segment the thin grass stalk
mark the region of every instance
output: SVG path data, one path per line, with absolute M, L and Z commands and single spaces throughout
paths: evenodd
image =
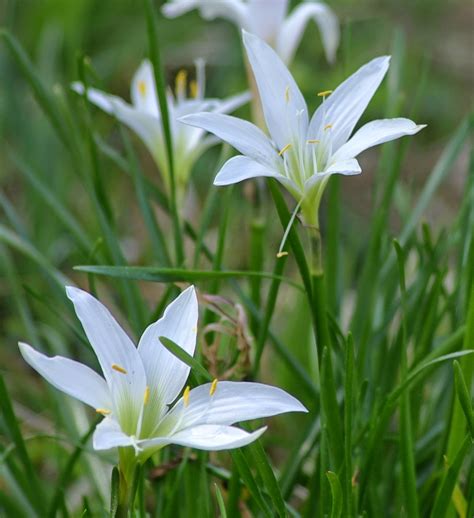
M 169 197 L 169 206 L 172 217 L 174 233 L 176 261 L 176 265 L 182 265 L 184 258 L 184 247 L 181 224 L 178 207 L 177 190 L 177 185 L 174 166 L 173 146 L 166 91 L 163 66 L 162 65 L 158 33 L 158 24 L 153 6 L 152 0 L 144 0 L 144 5 L 147 23 L 150 59 L 153 66 L 154 76 L 161 116 L 162 124 L 166 147 L 168 161 L 170 190 Z

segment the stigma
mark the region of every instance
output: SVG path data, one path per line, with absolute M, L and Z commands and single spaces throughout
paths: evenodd
M 107 409 L 101 408 L 97 408 L 95 412 L 104 416 L 111 414 L 111 411 Z
M 293 146 L 291 145 L 293 144 L 289 143 L 283 147 L 279 152 L 278 155 L 281 156 L 288 150 Z
M 147 87 L 145 81 L 141 80 L 138 83 L 138 88 L 139 92 L 142 97 L 145 97 L 147 92 Z
M 218 382 L 218 380 L 217 378 L 212 381 L 209 393 L 210 396 L 213 396 L 216 391 Z
M 149 400 L 150 394 L 150 390 L 149 386 L 146 386 L 144 394 L 143 401 L 144 405 L 148 405 L 147 404 Z
M 113 363 L 111 367 L 114 370 L 118 372 L 123 374 L 127 374 L 127 370 L 120 366 L 120 365 Z
M 334 91 L 330 90 L 324 90 L 326 91 L 322 91 L 318 93 L 317 94 L 318 97 L 325 97 L 329 95 Z
M 184 391 L 183 396 L 184 407 L 186 407 L 189 405 L 190 393 L 190 387 L 188 386 L 187 385 Z

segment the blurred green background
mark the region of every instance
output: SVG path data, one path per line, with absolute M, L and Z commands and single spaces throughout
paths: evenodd
M 391 53 L 396 46 L 403 61 L 398 99 L 387 99 L 387 79 L 365 113 L 361 123 L 389 115 L 413 116 L 415 121 L 429 126 L 410 141 L 391 219 L 391 231 L 396 232 L 398 221 L 397 214 L 411 205 L 453 131 L 472 108 L 474 79 L 473 3 L 468 0 L 389 0 L 383 1 L 343 0 L 329 2 L 341 21 L 342 41 L 334 67 L 325 62 L 318 30 L 314 24 L 309 25 L 291 68 L 312 110 L 318 103 L 316 92 L 332 88 L 374 56 Z M 18 159 L 28 164 L 67 206 L 93 238 L 100 234 L 95 216 L 71 167 L 70 160 L 33 97 L 31 89 L 5 47 L 0 47 L 0 221 L 33 241 L 38 250 L 61 271 L 83 285 L 85 276 L 73 273 L 72 266 L 89 262 L 91 257 L 76 248 L 68 230 L 61 225 L 19 170 Z M 95 1 L 91 0 L 0 0 L 1 26 L 9 29 L 22 44 L 44 80 L 59 101 L 72 98 L 68 85 L 78 78 L 78 58 L 88 56 L 97 75 L 96 85 L 129 101 L 129 83 L 134 72 L 147 52 L 147 33 L 141 3 L 134 0 Z M 36 387 L 24 386 L 15 372 L 29 373 L 19 358 L 15 342 L 35 335 L 36 331 L 25 331 L 26 318 L 13 294 L 22 292 L 17 301 L 27 297 L 35 319 L 51 350 L 62 350 L 59 344 L 77 323 L 72 319 L 62 320 L 61 296 L 42 275 L 36 265 L 1 245 L 0 294 L 0 365 L 9 365 L 7 383 L 12 385 L 15 398 L 41 410 L 33 395 Z M 173 20 L 160 19 L 160 41 L 169 84 L 181 68 L 192 70 L 194 59 L 204 57 L 207 63 L 207 95 L 226 97 L 246 89 L 246 78 L 238 29 L 225 21 L 204 22 L 195 11 Z M 365 247 L 379 150 L 365 152 L 361 158 L 364 174 L 341 183 L 343 202 L 342 238 L 355 253 L 343 258 L 352 274 Z M 125 256 L 133 264 L 152 264 L 141 217 L 130 191 L 130 180 L 110 161 L 103 158 L 104 183 L 111 199 Z M 444 226 L 456 216 L 462 194 L 470 152 L 466 149 L 437 193 L 426 216 L 435 227 Z M 251 210 L 247 191 L 238 187 L 231 219 L 236 238 L 226 248 L 226 267 L 248 268 L 249 246 L 248 229 L 238 217 L 239 211 Z M 219 151 L 216 147 L 205 154 L 195 168 L 186 212 L 191 221 L 197 221 L 214 174 Z M 286 288 L 280 300 L 280 313 L 291 311 L 294 318 L 282 330 L 285 339 L 299 335 L 306 320 L 303 301 L 289 298 Z M 93 128 L 113 148 L 122 153 L 122 145 L 113 119 L 93 108 Z M 132 136 L 138 155 L 149 179 L 161 184 L 154 165 L 143 145 Z M 282 232 L 275 220 L 267 238 L 276 253 Z M 158 288 L 139 285 L 153 306 Z M 298 396 L 303 395 L 294 381 L 281 382 Z M 303 341 L 294 351 L 306 362 Z M 82 350 L 79 355 L 91 362 L 93 356 Z M 49 429 L 50 423 L 35 423 L 39 429 Z M 20 408 L 30 420 L 30 411 Z M 249 116 L 248 106 L 240 112 Z M 420 95 L 415 94 L 424 80 Z M 31 290 L 26 296 L 25 285 Z

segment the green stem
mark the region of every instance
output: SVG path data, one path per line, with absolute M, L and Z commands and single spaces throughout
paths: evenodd
M 328 442 L 332 460 L 334 464 L 334 469 L 339 469 L 343 462 L 343 440 L 341 416 L 339 412 L 332 360 L 332 349 L 328 323 L 325 281 L 323 266 L 321 235 L 318 227 L 307 227 L 310 244 L 310 272 L 312 288 L 310 299 L 317 349 L 321 387 L 322 423 L 328 430 Z M 322 465 L 321 470 L 326 468 Z

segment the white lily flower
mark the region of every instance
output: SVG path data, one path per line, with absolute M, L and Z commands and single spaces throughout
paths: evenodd
M 330 63 L 334 62 L 340 36 L 338 20 L 333 11 L 324 2 L 308 1 L 299 4 L 287 17 L 288 9 L 288 0 L 169 0 L 162 8 L 163 15 L 174 18 L 194 9 L 199 9 L 201 16 L 206 19 L 210 20 L 220 17 L 231 21 L 241 28 L 260 37 L 273 47 L 285 63 L 290 63 L 300 42 L 308 22 L 314 20 L 319 29 L 327 59 Z
M 165 336 L 181 346 L 190 355 L 194 354 L 197 333 L 198 305 L 194 287 L 187 288 L 168 306 L 162 318 L 147 327 L 136 347 L 105 306 L 88 293 L 77 288 L 67 287 L 67 294 L 99 361 L 104 377 L 81 363 L 59 356 L 47 357 L 23 342 L 19 344 L 20 351 L 27 363 L 55 387 L 90 406 L 105 417 L 95 430 L 93 437 L 93 446 L 97 451 L 120 447 L 121 457 L 129 459 L 128 464 L 146 460 L 154 451 L 172 443 L 207 450 L 219 450 L 241 447 L 255 440 L 266 430 L 265 426 L 251 433 L 232 425 L 238 422 L 290 412 L 307 412 L 306 408 L 296 399 L 279 388 L 263 384 L 248 382 L 214 381 L 192 389 L 184 388 L 190 369 L 163 346 L 158 338 Z
M 255 77 L 270 138 L 254 125 L 238 118 L 220 114 L 203 113 L 189 115 L 179 119 L 184 123 L 205 129 L 232 145 L 242 154 L 227 161 L 215 178 L 214 185 L 226 185 L 257 177 L 273 177 L 282 183 L 297 200 L 306 224 L 319 228 L 318 207 L 325 186 L 331 174 L 355 175 L 360 173 L 361 169 L 356 158 L 361 152 L 373 146 L 407 135 L 413 135 L 425 127 L 405 118 L 378 120 L 370 122 L 363 126 L 351 137 L 354 128 L 388 70 L 390 57 L 378 57 L 362 67 L 345 81 L 332 93 L 328 91 L 318 94 L 324 100 L 310 120 L 306 103 L 296 83 L 284 64 L 271 47 L 257 37 L 244 31 L 243 37 L 247 55 Z
M 205 88 L 205 68 L 203 60 L 196 60 L 196 79 L 188 83 L 186 70 L 177 73 L 174 96 L 170 90 L 167 97 L 169 117 L 173 144 L 175 174 L 178 197 L 182 197 L 186 188 L 192 167 L 201 154 L 212 145 L 216 143 L 216 139 L 206 135 L 202 129 L 191 129 L 177 122 L 177 119 L 185 115 L 205 111 L 220 113 L 232 112 L 250 100 L 250 93 L 244 93 L 222 100 L 204 98 Z M 144 142 L 162 173 L 166 188 L 170 189 L 170 177 L 164 136 L 152 65 L 148 60 L 144 60 L 133 77 L 131 85 L 131 105 L 118 97 L 92 88 L 88 88 L 88 100 L 104 111 L 114 116 L 134 131 Z M 80 94 L 84 94 L 84 84 L 75 82 L 71 87 Z M 186 94 L 189 86 L 190 97 Z

